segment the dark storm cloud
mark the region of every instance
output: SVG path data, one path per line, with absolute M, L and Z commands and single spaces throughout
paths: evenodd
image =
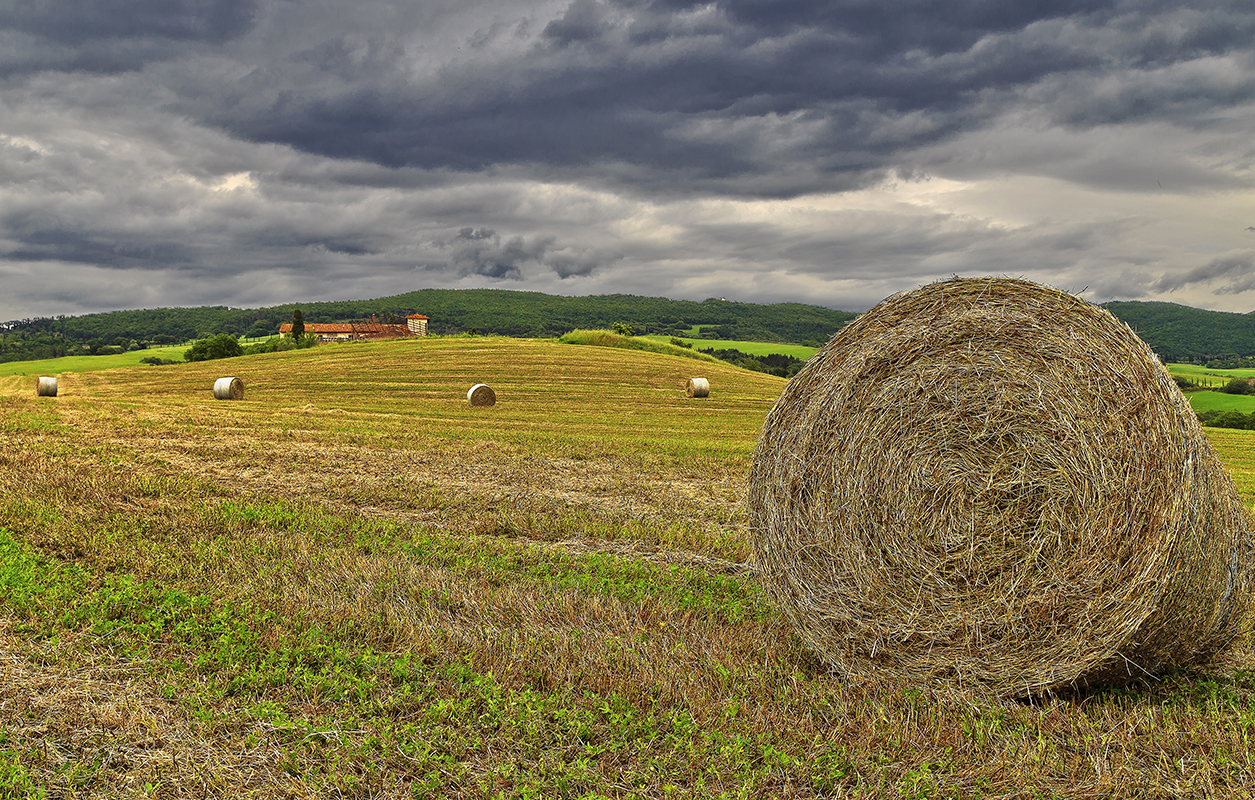
M 77 0 L 73 3 L 38 2 L 34 0 L 0 0 L 0 16 L 6 27 L 41 36 L 59 43 L 76 45 L 104 39 L 153 38 L 181 41 L 194 40 L 221 42 L 246 32 L 256 11 L 254 0 Z
M 449 262 L 461 276 L 477 275 L 495 279 L 505 279 L 520 280 L 523 276 L 523 268 L 526 264 L 540 261 L 553 239 L 541 238 L 527 242 L 521 235 L 504 239 L 491 229 L 475 229 L 468 227 L 462 229 L 450 240 L 438 242 L 437 246 L 449 249 Z
M 160 269 L 192 263 L 195 258 L 189 248 L 177 243 L 154 241 L 148 238 L 124 239 L 111 232 L 88 233 L 55 229 L 30 231 L 18 237 L 18 246 L 0 252 L 0 256 L 13 261 L 45 262 L 49 261 L 81 263 L 121 269 L 134 268 Z
M 1019 274 L 1090 293 L 1200 302 L 1253 288 L 1248 235 L 1255 91 L 1255 9 L 1247 0 L 947 0 L 726 0 L 426 0 L 416 3 L 261 0 L 89 0 L 79 5 L 0 0 L 0 305 L 23 315 L 178 302 L 248 304 L 387 295 L 424 286 L 520 286 L 541 291 L 808 301 L 857 310 L 892 292 L 955 273 Z
M 113 72 L 137 68 L 150 61 L 179 55 L 188 43 L 220 44 L 248 32 L 256 12 L 256 0 L 86 0 L 70 3 L 42 2 L 35 0 L 0 0 L 0 75 L 50 69 Z
M 1215 258 L 1203 265 L 1178 275 L 1167 275 L 1156 283 L 1155 290 L 1165 292 L 1200 284 L 1212 284 L 1218 282 L 1224 282 L 1214 290 L 1220 294 L 1229 294 L 1245 292 L 1255 288 L 1255 252 L 1248 251 L 1228 254 Z
M 428 264 L 428 269 L 440 269 L 446 264 L 454 268 L 460 277 L 479 276 L 497 280 L 521 280 L 527 277 L 525 271 L 530 265 L 551 272 L 560 280 L 592 276 L 599 268 L 622 261 L 623 254 L 612 254 L 593 249 L 560 245 L 553 235 L 503 237 L 492 229 L 464 227 L 453 236 L 431 242 L 438 252 L 447 254 L 447 261 Z
M 1255 38 L 1255 9 L 1239 3 L 1026 2 L 752 2 L 700 3 L 575 0 L 524 49 L 484 50 L 483 58 L 451 60 L 430 76 L 412 74 L 404 30 L 337 35 L 264 63 L 211 104 L 187 107 L 249 139 L 288 144 L 308 152 L 399 167 L 477 171 L 508 163 L 593 172 L 609 181 L 772 195 L 867 185 L 903 162 L 902 155 L 987 122 L 1034 90 L 1058 123 L 1082 128 L 1136 119 L 1170 117 L 1206 126 L 1201 110 L 1246 101 L 1255 95 L 1249 74 L 1230 80 L 1203 73 L 1172 74 L 1173 65 L 1224 55 Z
M 586 252 L 558 252 L 550 254 L 547 260 L 547 264 L 560 279 L 565 279 L 590 276 L 600 267 L 604 265 L 606 259 L 595 254 Z
M 363 256 L 377 253 L 373 243 L 382 239 L 376 232 L 361 231 L 355 234 L 336 237 L 321 235 L 310 232 L 281 230 L 276 227 L 265 229 L 252 236 L 242 238 L 241 244 L 249 245 L 259 248 L 286 250 L 306 250 L 350 256 Z

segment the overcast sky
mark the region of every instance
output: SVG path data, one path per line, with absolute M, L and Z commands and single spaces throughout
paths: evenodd
M 573 295 L 612 293 L 757 302 L 801 301 L 857 312 L 890 294 L 955 275 L 1019 275 L 1079 293 L 1091 300 L 1154 299 L 1242 313 L 1255 309 L 1255 5 L 1248 0 L 737 0 L 707 4 L 670 0 L 416 0 L 412 2 L 268 0 L 0 0 L 0 320 L 132 308 L 210 305 L 249 307 L 299 301 L 370 298 L 430 287 L 494 287 Z

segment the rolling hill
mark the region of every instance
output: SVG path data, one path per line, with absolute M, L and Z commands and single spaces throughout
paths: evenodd
M 766 305 L 710 299 L 699 302 L 625 295 L 570 297 L 531 292 L 481 289 L 465 290 L 426 289 L 377 299 L 293 304 L 240 310 L 223 306 L 120 311 L 79 316 L 17 320 L 0 325 L 0 361 L 26 360 L 175 343 L 222 333 L 244 336 L 270 336 L 300 308 L 306 323 L 363 320 L 375 315 L 381 321 L 399 321 L 410 313 L 428 315 L 432 334 L 467 332 L 533 338 L 555 337 L 572 330 L 606 328 L 618 322 L 632 326 L 638 334 L 799 344 L 818 348 L 856 314 L 807 304 L 787 303 Z M 1103 306 L 1134 329 L 1165 361 L 1205 363 L 1228 367 L 1253 366 L 1244 360 L 1255 359 L 1255 315 L 1202 310 L 1170 303 L 1120 301 Z
M 434 334 L 466 332 L 537 338 L 555 337 L 575 329 L 607 328 L 618 321 L 632 326 L 637 333 L 681 335 L 699 326 L 704 337 L 820 345 L 856 314 L 797 303 L 766 305 L 710 299 L 701 302 L 623 295 L 570 297 L 520 291 L 427 289 L 373 300 L 288 304 L 268 308 L 234 309 L 223 306 L 122 311 L 67 317 L 16 320 L 0 326 L 0 361 L 66 355 L 74 345 L 135 347 L 146 343 L 169 344 L 226 332 L 240 336 L 270 336 L 300 308 L 305 323 L 332 322 L 378 317 L 380 321 L 401 321 L 407 314 L 420 313 L 430 317 L 429 330 Z M 63 352 L 52 351 L 59 342 Z

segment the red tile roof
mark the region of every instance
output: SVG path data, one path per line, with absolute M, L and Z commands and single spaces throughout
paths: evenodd
M 407 337 L 413 335 L 408 326 L 403 324 L 387 324 L 375 322 L 363 322 L 361 323 L 306 323 L 305 328 L 305 333 L 318 335 L 349 334 L 355 337 L 371 338 L 386 337 Z M 280 334 L 291 333 L 292 323 L 283 323 L 280 327 Z M 426 320 L 420 315 L 414 315 L 410 318 L 417 317 Z
M 304 326 L 306 333 L 317 333 L 321 334 L 342 333 L 354 333 L 354 325 L 347 323 L 309 323 Z M 291 332 L 292 328 L 292 323 L 285 323 L 280 325 L 280 332 Z

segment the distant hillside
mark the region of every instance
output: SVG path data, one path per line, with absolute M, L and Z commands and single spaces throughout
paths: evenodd
M 701 325 L 703 337 L 821 345 L 855 314 L 797 303 L 763 305 L 710 299 L 700 302 L 622 295 L 569 297 L 522 291 L 428 289 L 372 300 L 290 304 L 259 309 L 231 309 L 224 306 L 123 311 L 78 316 L 16 321 L 4 324 L 7 334 L 0 341 L 0 361 L 52 357 L 89 350 L 179 342 L 221 333 L 249 336 L 274 335 L 299 307 L 306 323 L 357 320 L 375 315 L 380 322 L 400 322 L 407 314 L 420 313 L 430 317 L 429 330 L 436 335 L 469 331 L 520 337 L 554 337 L 575 329 L 606 328 L 619 321 L 634 327 L 637 333 L 676 335 Z
M 482 289 L 462 290 L 427 289 L 373 300 L 288 304 L 266 308 L 232 309 L 225 306 L 124 311 L 77 316 L 14 321 L 0 325 L 0 362 L 134 349 L 153 344 L 169 344 L 221 333 L 255 337 L 274 335 L 299 307 L 306 322 L 329 322 L 367 319 L 373 314 L 382 322 L 401 322 L 406 315 L 417 312 L 430 317 L 429 330 L 436 335 L 470 331 L 520 337 L 555 337 L 576 329 L 608 328 L 618 321 L 633 326 L 637 333 L 677 335 L 701 325 L 703 338 L 795 343 L 820 346 L 856 314 L 797 303 L 764 305 L 709 299 L 701 302 L 623 295 L 569 297 L 530 292 Z M 1170 303 L 1120 301 L 1103 306 L 1132 327 L 1166 361 L 1210 363 L 1220 366 L 1244 366 L 1255 357 L 1255 315 L 1208 311 Z
M 1217 366 L 1241 366 L 1238 362 L 1255 357 L 1255 313 L 1242 314 L 1204 310 L 1176 304 L 1159 302 L 1120 301 L 1103 304 L 1105 308 L 1127 324 L 1167 362 L 1213 363 Z

